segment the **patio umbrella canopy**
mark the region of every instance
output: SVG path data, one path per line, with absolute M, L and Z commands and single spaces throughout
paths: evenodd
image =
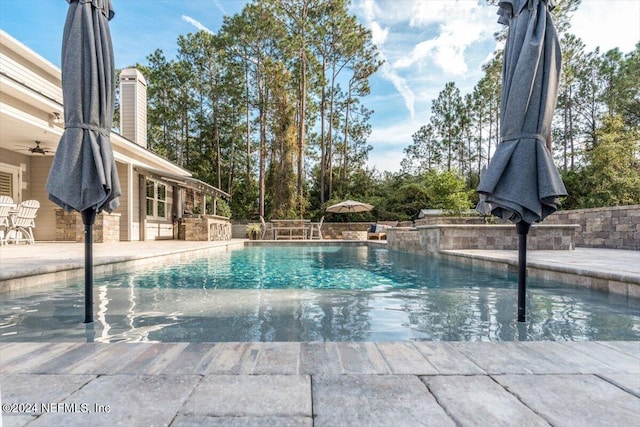
M 368 204 L 352 200 L 347 200 L 328 207 L 326 210 L 333 213 L 353 213 L 364 212 L 372 210 L 375 206 Z M 349 231 L 350 229 L 350 221 L 348 224 Z
M 80 211 L 85 225 L 85 323 L 92 323 L 92 228 L 96 214 L 103 210 L 111 212 L 118 207 L 121 190 L 110 139 L 113 116 L 115 91 L 114 78 L 114 57 L 109 22 L 115 13 L 110 0 L 68 0 L 69 6 L 62 40 L 62 87 L 63 91 L 65 128 L 53 161 L 46 185 L 49 199 L 67 211 Z
M 326 210 L 329 212 L 338 213 L 351 213 L 364 212 L 372 210 L 375 206 L 361 202 L 351 200 L 347 200 L 328 207 Z
M 526 265 L 526 237 L 531 223 L 541 221 L 559 208 L 559 197 L 566 196 L 566 190 L 554 163 L 552 154 L 551 125 L 556 104 L 561 63 L 561 55 L 558 37 L 550 12 L 554 7 L 553 0 L 504 0 L 499 3 L 498 22 L 509 26 L 503 63 L 500 120 L 500 133 L 501 141 L 478 187 L 482 200 L 477 208 L 483 213 L 491 213 L 516 224 L 519 237 L 518 321 L 525 321 Z

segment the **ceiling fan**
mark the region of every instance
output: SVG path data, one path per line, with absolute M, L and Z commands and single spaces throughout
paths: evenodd
M 41 147 L 41 141 L 33 141 L 35 142 L 35 146 L 31 147 L 23 147 L 23 149 L 25 149 L 30 152 L 34 154 L 40 154 L 44 155 L 48 153 L 53 153 L 53 151 L 47 148 L 43 147 Z

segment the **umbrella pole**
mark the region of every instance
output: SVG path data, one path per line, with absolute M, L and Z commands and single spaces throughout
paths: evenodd
M 93 323 L 93 257 L 93 225 L 95 221 L 96 213 L 95 208 L 90 208 L 81 212 L 83 223 L 85 227 L 84 237 L 85 245 L 85 316 L 84 323 Z
M 518 274 L 518 299 L 517 318 L 518 322 L 526 322 L 526 310 L 525 306 L 526 300 L 526 262 L 527 240 L 527 235 L 531 224 L 522 221 L 516 224 L 516 228 L 519 236 L 518 263 L 519 267 Z

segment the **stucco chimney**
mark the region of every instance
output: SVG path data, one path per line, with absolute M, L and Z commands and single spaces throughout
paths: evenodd
M 122 136 L 146 148 L 147 148 L 147 83 L 142 73 L 135 68 L 128 68 L 122 70 L 120 74 L 120 132 Z

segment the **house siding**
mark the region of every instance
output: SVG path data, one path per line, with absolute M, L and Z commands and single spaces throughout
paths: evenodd
M 46 190 L 46 183 L 53 159 L 51 156 L 44 156 L 40 157 L 32 156 L 30 163 L 31 181 L 29 194 L 29 198 L 39 200 L 40 206 L 36 220 L 36 227 L 34 230 L 34 236 L 35 240 L 46 241 L 51 241 L 55 240 L 56 219 L 55 212 L 56 205 L 48 199 L 48 193 Z

